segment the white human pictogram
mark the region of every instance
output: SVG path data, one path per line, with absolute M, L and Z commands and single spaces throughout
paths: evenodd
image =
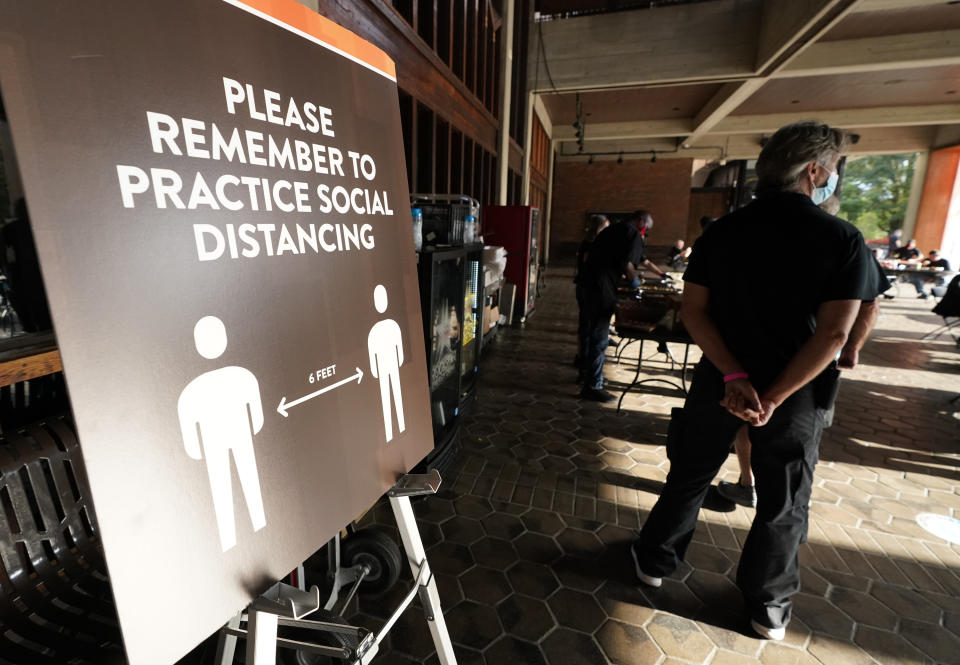
M 253 444 L 253 435 L 259 432 L 264 422 L 258 379 L 246 368 L 229 366 L 207 372 L 192 380 L 183 390 L 178 401 L 178 414 L 184 446 L 188 455 L 197 461 L 206 456 L 207 468 L 222 550 L 226 552 L 236 545 L 236 536 L 230 458 L 232 454 L 254 531 L 258 531 L 266 525 L 264 510 Z M 207 315 L 199 320 L 193 331 L 197 351 L 205 358 L 212 360 L 221 357 L 227 346 L 225 326 L 219 318 Z
M 398 430 L 402 433 L 405 429 L 399 370 L 404 361 L 401 329 L 394 319 L 384 319 L 374 325 L 368 334 L 368 345 L 371 373 L 374 378 L 379 378 L 386 439 L 388 443 L 393 437 L 391 405 L 391 392 L 396 411 Z M 377 285 L 374 291 L 374 303 L 377 311 L 382 314 L 386 311 L 388 303 L 387 291 L 383 285 Z

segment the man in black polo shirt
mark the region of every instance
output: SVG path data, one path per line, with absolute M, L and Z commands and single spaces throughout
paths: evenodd
M 895 251 L 895 256 L 899 261 L 907 263 L 919 263 L 922 255 L 920 251 L 917 247 L 916 239 L 911 239 L 906 246 Z
M 875 298 L 876 267 L 860 233 L 851 225 L 817 208 L 836 188 L 838 162 L 846 139 L 842 132 L 817 123 L 800 123 L 783 127 L 766 144 L 757 163 L 758 198 L 748 206 L 714 223 L 698 240 L 686 272 L 682 316 L 688 331 L 703 351 L 684 408 L 680 433 L 668 448 L 671 467 L 666 484 L 631 551 L 640 581 L 658 587 L 662 576 L 672 573 L 683 557 L 696 527 L 697 515 L 712 479 L 728 456 L 732 439 L 745 420 L 751 425 L 752 467 L 756 479 L 757 513 L 743 548 L 737 578 L 753 628 L 767 639 L 782 639 L 791 613 L 791 597 L 799 588 L 797 549 L 806 532 L 807 512 L 821 433 L 837 387 L 838 373 L 832 363 L 846 346 L 863 301 Z M 797 237 L 815 238 L 819 250 L 813 257 Z
M 577 286 L 577 297 L 581 310 L 586 343 L 580 366 L 584 384 L 580 397 L 605 403 L 616 398 L 603 389 L 603 368 L 609 336 L 609 323 L 615 307 L 617 283 L 623 275 L 632 280 L 637 277 L 643 266 L 662 276 L 666 274 L 646 258 L 644 236 L 653 225 L 652 215 L 644 210 L 639 210 L 626 220 L 605 229 L 595 239 L 587 260 L 581 271 Z

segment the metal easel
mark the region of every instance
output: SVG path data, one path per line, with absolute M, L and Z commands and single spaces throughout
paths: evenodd
M 427 474 L 406 474 L 386 493 L 395 516 L 402 542 L 415 582 L 412 588 L 376 635 L 367 629 L 332 621 L 316 621 L 303 618 L 321 608 L 319 589 L 314 585 L 309 591 L 279 582 L 252 603 L 246 611 L 236 616 L 222 629 L 215 663 L 227 665 L 232 664 L 238 637 L 246 639 L 246 662 L 250 665 L 275 665 L 277 647 L 299 650 L 341 659 L 352 665 L 367 665 L 378 652 L 379 647 L 395 623 L 416 597 L 420 598 L 441 665 L 456 665 L 456 659 L 442 612 L 436 581 L 429 566 L 410 500 L 414 496 L 436 494 L 442 481 L 436 468 Z M 328 556 L 333 572 L 333 587 L 324 608 L 330 611 L 337 603 L 340 591 L 348 584 L 353 584 L 342 606 L 346 607 L 369 571 L 366 564 L 340 569 L 339 534 L 330 541 Z M 279 625 L 315 632 L 333 639 L 337 646 L 277 637 Z M 302 568 L 298 568 L 298 583 L 303 586 Z M 244 621 L 247 629 L 240 628 Z

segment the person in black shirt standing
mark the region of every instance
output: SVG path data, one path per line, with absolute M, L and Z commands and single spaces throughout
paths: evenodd
M 579 283 L 580 275 L 589 256 L 593 243 L 598 235 L 610 225 L 610 220 L 604 215 L 597 214 L 591 215 L 589 224 L 584 237 L 578 248 L 576 262 L 576 272 L 574 278 L 574 283 Z M 578 383 L 582 383 L 584 379 L 584 372 L 582 368 L 582 358 L 586 357 L 586 350 L 589 339 L 590 322 L 589 313 L 589 308 L 585 308 L 580 299 L 580 292 L 578 288 L 579 323 L 578 328 L 578 350 L 574 364 L 579 369 L 578 378 Z
M 594 241 L 577 281 L 577 298 L 581 312 L 581 328 L 585 333 L 585 346 L 581 356 L 581 373 L 584 383 L 580 396 L 585 399 L 604 402 L 612 401 L 615 397 L 603 389 L 603 368 L 609 336 L 609 323 L 615 307 L 617 282 L 623 275 L 632 280 L 637 277 L 642 267 L 646 267 L 662 277 L 667 275 L 646 258 L 644 236 L 653 225 L 653 219 L 649 212 L 640 209 L 626 220 L 609 227 L 600 233 Z
M 919 263 L 922 255 L 917 246 L 916 240 L 911 239 L 906 246 L 895 251 L 895 256 L 899 261 L 909 263 Z
M 894 257 L 897 251 L 900 247 L 900 242 L 902 235 L 902 229 L 897 228 L 891 231 L 888 237 L 888 248 L 887 257 Z
M 860 304 L 875 297 L 876 265 L 857 229 L 816 207 L 833 193 L 837 180 L 837 165 L 846 140 L 843 132 L 818 123 L 799 123 L 781 128 L 766 144 L 757 163 L 758 199 L 712 224 L 697 242 L 686 272 L 682 311 L 683 323 L 703 352 L 685 403 L 678 435 L 667 446 L 671 467 L 660 497 L 630 551 L 641 582 L 654 586 L 676 569 L 691 540 L 708 487 L 729 454 L 731 442 L 745 420 L 750 426 L 751 464 L 756 480 L 757 512 L 741 556 L 737 578 L 753 628 L 765 638 L 782 639 L 791 614 L 791 597 L 799 588 L 798 547 L 806 532 L 807 514 L 820 437 L 839 382 L 834 360 L 857 338 L 861 345 L 874 319 Z M 792 240 L 800 236 L 816 238 L 819 250 L 816 258 Z
M 579 275 L 589 256 L 590 250 L 596 237 L 604 230 L 610 226 L 610 221 L 605 215 L 595 214 L 590 217 L 589 224 L 582 240 L 578 247 L 576 261 L 576 271 L 574 279 L 575 284 L 578 281 Z

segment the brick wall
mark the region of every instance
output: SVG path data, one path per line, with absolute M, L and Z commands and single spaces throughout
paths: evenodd
M 599 161 L 592 164 L 580 161 L 558 161 L 555 170 L 551 219 L 551 261 L 568 259 L 582 238 L 587 210 L 632 210 L 643 208 L 651 211 L 655 224 L 647 243 L 651 245 L 670 245 L 678 238 L 686 238 L 690 203 L 692 159 L 660 159 L 654 163 L 648 159 L 626 160 L 619 165 L 615 160 Z

